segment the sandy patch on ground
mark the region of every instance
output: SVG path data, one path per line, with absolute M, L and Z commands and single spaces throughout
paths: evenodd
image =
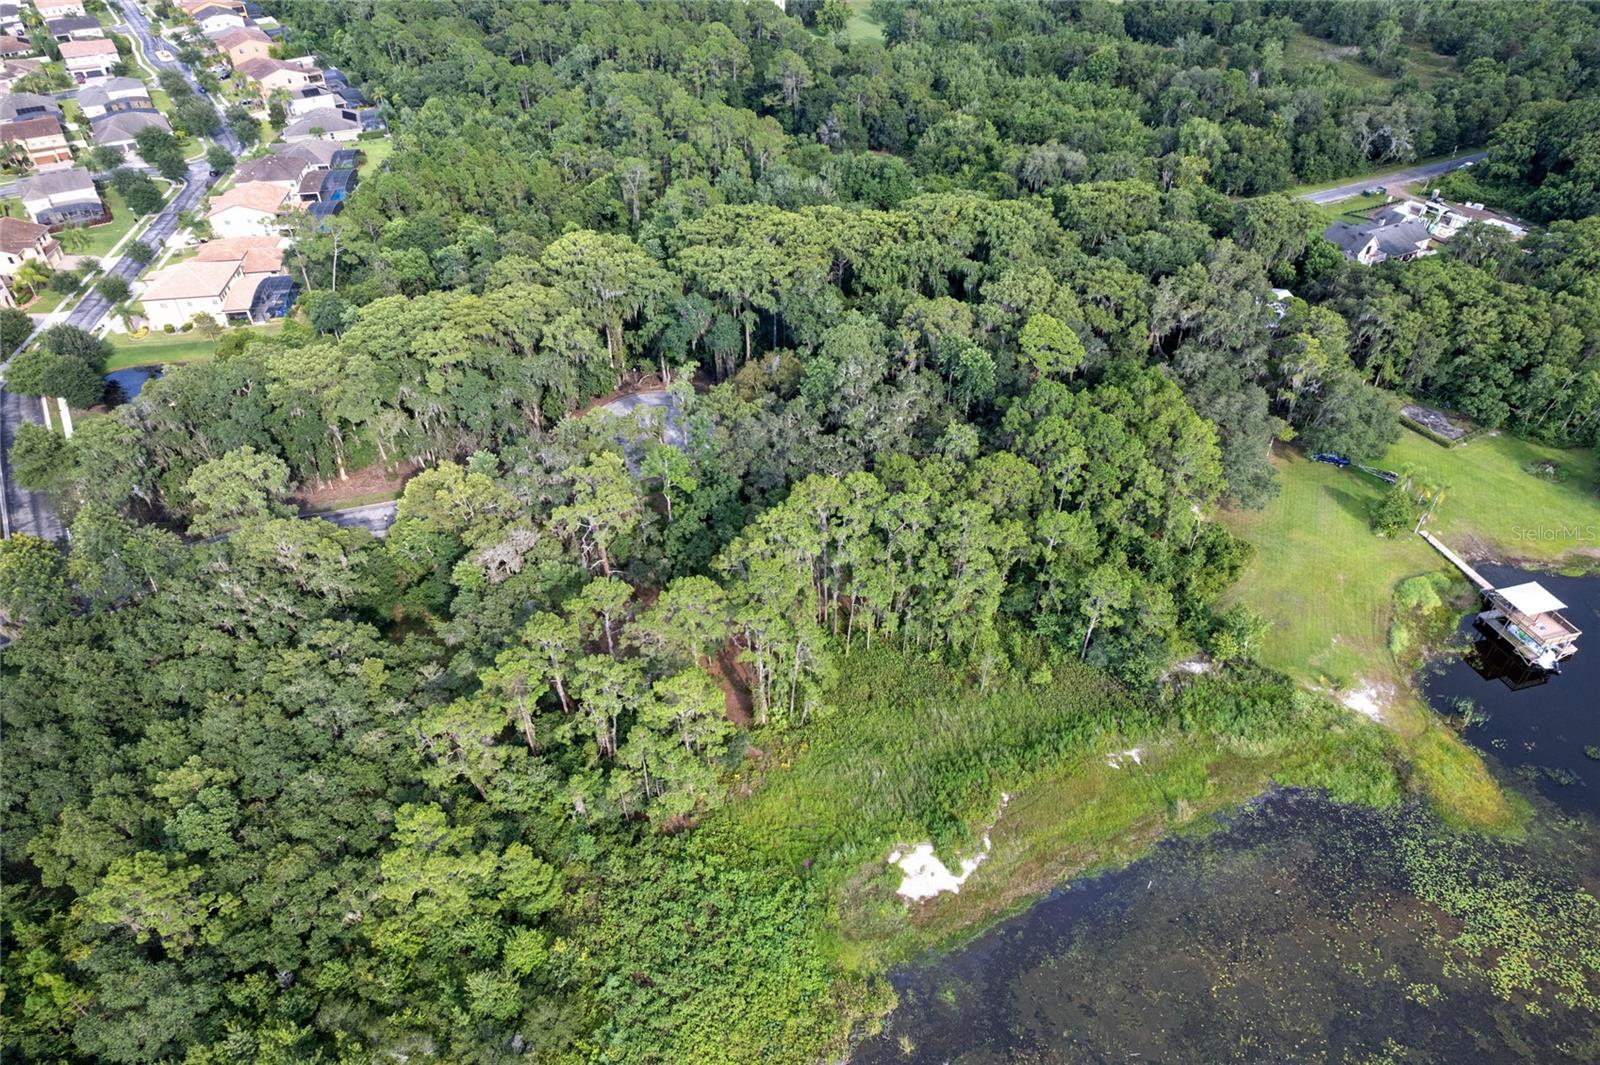
M 990 834 L 985 830 L 982 839 L 982 846 L 978 853 L 959 860 L 959 872 L 952 871 L 936 856 L 931 842 L 923 842 L 904 850 L 897 848 L 888 855 L 887 864 L 898 866 L 902 873 L 902 881 L 896 893 L 908 901 L 923 901 L 945 892 L 958 893 L 960 888 L 987 858 L 991 849 Z M 999 807 L 990 827 L 997 821 L 1011 799 L 1011 794 L 1002 792 Z
M 1380 723 L 1385 720 L 1385 711 L 1395 694 L 1388 685 L 1370 681 L 1362 681 L 1359 686 L 1341 693 L 1337 697 L 1339 702 L 1349 709 Z

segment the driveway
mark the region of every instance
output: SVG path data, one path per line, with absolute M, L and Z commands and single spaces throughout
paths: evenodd
M 1446 160 L 1381 174 L 1376 174 L 1332 188 L 1304 194 L 1299 198 L 1318 204 L 1328 204 L 1355 197 L 1363 193 L 1366 189 L 1391 185 L 1401 185 L 1425 178 L 1439 176 L 1460 168 L 1470 163 L 1476 163 L 1486 158 L 1487 152 L 1478 152 Z

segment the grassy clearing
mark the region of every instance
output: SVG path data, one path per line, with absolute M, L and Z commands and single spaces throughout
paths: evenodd
M 868 42 L 883 43 L 885 38 L 882 24 L 875 20 L 870 13 L 871 0 L 850 0 L 848 5 L 852 10 L 852 16 L 846 24 L 842 36 L 848 42 Z
M 1389 89 L 1397 80 L 1376 71 L 1360 60 L 1357 49 L 1347 49 L 1297 30 L 1289 40 L 1284 54 L 1291 63 L 1326 62 L 1333 64 L 1338 70 L 1341 78 L 1349 87 L 1362 91 L 1380 92 Z
M 1093 671 L 1067 666 L 1047 685 L 1010 684 L 985 695 L 960 676 L 922 661 L 883 651 L 851 656 L 833 693 L 834 715 L 808 729 L 807 744 L 778 756 L 748 800 L 732 807 L 737 839 L 754 842 L 763 863 L 810 868 L 834 897 L 828 948 L 847 969 L 863 971 L 962 938 L 1073 875 L 1133 860 L 1164 833 L 1208 827 L 1208 815 L 1245 801 L 1275 782 L 1327 789 L 1341 800 L 1388 804 L 1401 797 L 1395 738 L 1366 720 L 1272 678 L 1197 682 L 1185 697 L 1156 704 L 1136 700 Z M 931 839 L 948 866 L 978 850 L 987 837 L 988 856 L 961 890 L 909 908 L 896 894 L 900 874 L 883 860 L 893 847 Z M 1116 753 L 1139 747 L 1139 761 Z
M 1392 198 L 1386 194 L 1362 194 L 1336 203 L 1315 205 L 1327 218 L 1330 223 L 1339 221 L 1361 223 L 1369 221 L 1368 213 L 1389 203 Z
M 1385 486 L 1367 475 L 1308 460 L 1299 451 L 1284 449 L 1274 459 L 1282 491 L 1264 510 L 1224 515 L 1232 532 L 1255 545 L 1255 554 L 1231 595 L 1259 612 L 1271 623 L 1263 641 L 1263 662 L 1303 681 L 1317 686 L 1345 686 L 1375 670 L 1389 678 L 1388 628 L 1394 585 L 1405 577 L 1441 568 L 1441 559 L 1417 537 L 1381 540 L 1370 529 L 1368 515 Z
M 382 165 L 393 153 L 395 145 L 391 139 L 385 138 L 380 140 L 358 141 L 355 146 L 360 149 L 364 157 L 357 169 L 361 178 L 366 178 L 380 169 Z
M 1225 514 L 1231 529 L 1257 549 L 1232 596 L 1263 614 L 1271 624 L 1263 643 L 1263 661 L 1312 685 L 1347 686 L 1364 677 L 1403 681 L 1388 645 L 1393 592 L 1400 579 L 1427 572 L 1448 572 L 1448 566 L 1416 536 L 1382 539 L 1371 533 L 1368 514 L 1385 486 L 1364 474 L 1310 461 L 1299 452 L 1285 449 L 1274 459 L 1283 491 L 1262 511 Z M 1600 506 L 1592 490 L 1596 473 L 1593 453 L 1548 448 L 1502 434 L 1482 437 L 1448 450 L 1408 430 L 1382 461 L 1390 469 L 1416 468 L 1448 485 L 1448 493 L 1429 526 L 1439 537 L 1463 550 L 1548 563 L 1600 547 Z M 1525 471 L 1536 461 L 1553 462 L 1566 478 L 1554 484 Z
M 1448 450 L 1409 430 L 1385 458 L 1385 465 L 1395 470 L 1414 465 L 1443 480 L 1449 491 L 1429 529 L 1446 541 L 1504 557 L 1547 564 L 1563 560 L 1581 552 L 1600 555 L 1600 496 L 1596 495 L 1597 457 L 1593 451 L 1551 448 L 1502 433 L 1481 436 Z M 1552 482 L 1528 473 L 1530 465 L 1551 462 L 1561 480 Z

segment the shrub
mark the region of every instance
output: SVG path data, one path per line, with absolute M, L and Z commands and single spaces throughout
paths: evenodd
M 1404 532 L 1417 517 L 1417 508 L 1409 492 L 1402 485 L 1394 485 L 1375 504 L 1371 516 L 1374 531 L 1383 536 L 1394 536 Z

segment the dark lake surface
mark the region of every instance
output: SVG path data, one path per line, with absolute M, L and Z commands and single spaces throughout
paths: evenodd
M 159 366 L 140 366 L 119 370 L 105 375 L 106 386 L 105 397 L 106 405 L 114 407 L 126 403 L 139 394 L 145 384 L 149 381 L 162 376 L 163 368 Z
M 1464 733 L 1536 807 L 1527 838 L 1512 842 L 1452 834 L 1418 803 L 1387 811 L 1340 806 L 1314 793 L 1276 790 L 1234 814 L 1222 829 L 1204 838 L 1167 840 L 1130 867 L 1069 884 L 961 948 L 891 974 L 901 1002 L 880 1034 L 858 1045 L 853 1065 L 900 1063 L 1328 1063 L 1334 1065 L 1600 1062 L 1600 977 L 1580 975 L 1576 1000 L 1544 980 L 1506 990 L 1523 959 L 1505 946 L 1525 933 L 1531 959 L 1598 951 L 1593 895 L 1600 894 L 1600 767 L 1582 749 L 1600 742 L 1600 579 L 1550 577 L 1490 565 L 1483 572 L 1499 586 L 1536 578 L 1573 608 L 1566 613 L 1587 634 L 1561 676 L 1533 686 L 1509 687 L 1476 655 L 1444 657 L 1421 680 L 1440 712 L 1467 697 L 1488 717 Z M 1472 647 L 1470 622 L 1462 627 L 1463 649 Z M 1575 941 L 1555 939 L 1582 928 Z

